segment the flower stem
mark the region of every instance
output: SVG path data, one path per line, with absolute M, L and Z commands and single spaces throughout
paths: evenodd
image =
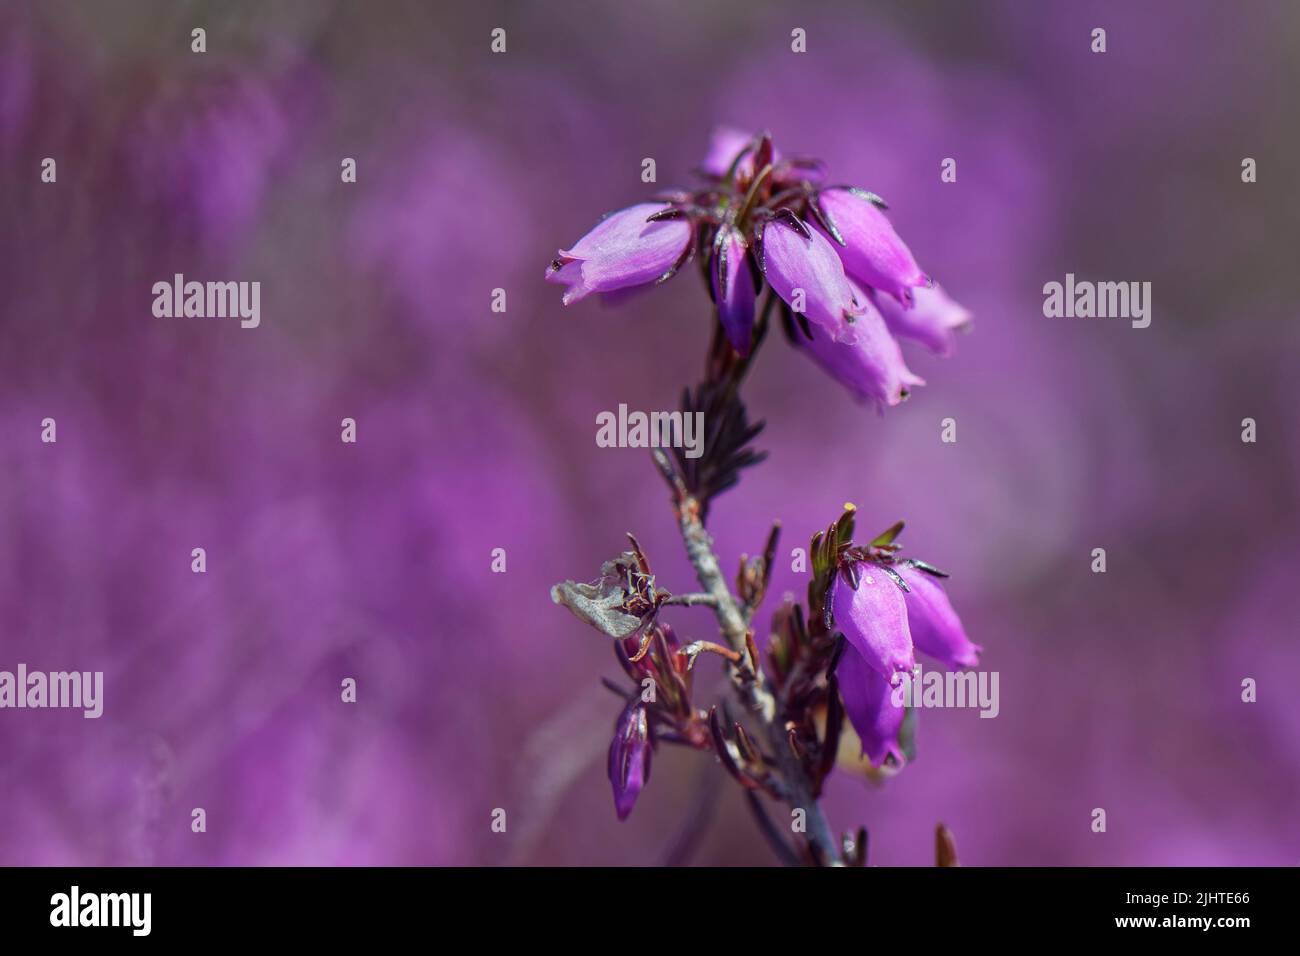
M 762 727 L 780 771 L 786 801 L 792 810 L 802 810 L 805 818 L 804 834 L 815 863 L 834 866 L 840 862 L 837 840 L 814 794 L 814 785 L 797 754 L 793 751 L 774 695 L 768 681 L 758 668 L 758 662 L 750 652 L 752 637 L 738 601 L 730 590 L 713 549 L 713 542 L 702 521 L 700 503 L 691 495 L 663 452 L 657 448 L 653 453 L 656 464 L 673 490 L 675 508 L 685 548 L 703 592 L 708 595 L 723 636 L 730 648 L 739 655 L 739 660 L 727 666 L 738 696 Z
M 673 594 L 661 601 L 663 605 L 686 606 L 686 607 L 704 605 L 713 606 L 717 603 L 713 595 L 709 594 L 689 593 L 691 594 Z

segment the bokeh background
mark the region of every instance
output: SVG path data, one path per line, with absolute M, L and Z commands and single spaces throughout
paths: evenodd
M 747 386 L 771 458 L 715 504 L 711 527 L 728 568 L 780 518 L 786 554 L 854 500 L 866 531 L 906 518 L 905 546 L 953 573 L 949 591 L 1001 683 L 1001 713 L 923 712 L 917 762 L 883 786 L 836 778 L 826 801 L 836 827 L 868 825 L 875 864 L 929 865 L 935 822 L 951 826 L 965 864 L 1295 864 L 1300 862 L 1300 659 L 1297 655 L 1300 460 L 1296 120 L 1300 7 L 1276 2 L 880 3 L 198 3 L 146 0 L 127 3 L 5 2 L 0 26 L 0 668 L 104 670 L 106 713 L 0 711 L 0 862 L 11 864 L 769 864 L 734 787 L 701 756 L 662 748 L 633 817 L 616 821 L 603 764 L 617 703 L 597 682 L 618 672 L 607 643 L 549 601 L 552 582 L 588 578 L 636 532 L 669 589 L 692 589 L 663 488 L 644 451 L 595 447 L 599 410 L 668 408 L 699 373 L 710 327 L 707 299 L 694 270 L 615 309 L 591 300 L 565 310 L 542 269 L 603 213 L 689 179 L 716 122 L 771 130 L 785 151 L 824 157 L 836 179 L 878 191 L 922 265 L 977 316 L 950 359 L 907 353 L 929 385 L 881 418 L 772 335 Z M 1153 325 L 1042 316 L 1042 285 L 1065 276 L 1154 283 Z M 262 281 L 262 322 L 153 318 L 151 285 L 178 272 L 195 279 Z M 712 637 L 707 614 L 679 613 L 684 634 Z M 805 586 L 784 561 L 771 600 Z M 341 418 L 358 420 L 358 444 L 339 442 Z M 358 183 L 340 183 L 341 158 L 357 159 Z M 642 158 L 657 160 L 658 186 L 640 182 Z M 58 444 L 40 443 L 42 418 L 57 419 Z M 358 680 L 358 703 L 340 703 L 342 678 Z M 489 53 L 492 28 L 507 29 L 507 53 Z M 39 182 L 45 156 L 58 159 L 57 184 Z M 1108 833 L 1090 832 L 1092 808 L 1108 810 Z M 942 158 L 958 160 L 958 182 L 940 182 Z M 1107 549 L 1108 573 L 1090 573 L 1094 547 Z M 209 52 L 190 53 L 190 30 L 202 26 Z M 792 28 L 807 30 L 808 53 L 790 52 Z M 1242 158 L 1258 160 L 1258 183 L 1241 182 Z M 1242 418 L 1257 419 L 1258 443 L 1240 441 Z M 202 546 L 209 571 L 191 574 L 190 549 Z M 958 420 L 957 444 L 938 439 L 945 417 Z M 1258 703 L 1240 702 L 1244 677 L 1258 681 Z M 207 833 L 190 832 L 193 807 L 207 810 Z M 490 572 L 492 548 L 506 549 L 507 573 Z M 1096 26 L 1107 29 L 1107 53 L 1089 52 Z M 492 289 L 507 289 L 507 313 L 490 311 Z M 507 809 L 507 833 L 490 830 L 494 808 Z M 701 837 L 683 831 L 712 808 Z

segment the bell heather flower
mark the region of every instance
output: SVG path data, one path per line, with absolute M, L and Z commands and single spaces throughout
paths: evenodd
M 846 547 L 840 557 L 826 602 L 834 627 L 847 641 L 835 673 L 847 717 L 860 738 L 863 752 L 876 766 L 887 759 L 899 766 L 905 761 L 899 738 L 906 707 L 894 704 L 892 690 L 904 673 L 915 670 L 915 650 L 926 654 L 950 669 L 977 666 L 981 647 L 971 642 L 938 579 L 946 575 L 922 561 L 896 558 L 893 537 L 898 527 L 880 537 L 868 548 Z
M 652 220 L 654 216 L 671 210 L 667 203 L 641 203 L 610 214 L 568 250 L 561 250 L 546 271 L 546 280 L 567 285 L 563 300 L 566 305 L 579 300 L 594 292 L 610 292 L 669 278 L 689 256 L 691 250 L 692 228 L 684 219 Z
M 855 321 L 856 339 L 850 342 L 837 342 L 821 329 L 810 330 L 812 335 L 800 344 L 816 362 L 865 404 L 873 402 L 879 407 L 894 406 L 906 398 L 911 387 L 923 385 L 924 381 L 907 368 L 897 341 L 892 337 L 884 319 L 864 295 L 868 305 Z
M 706 184 L 696 191 L 672 191 L 614 213 L 551 263 L 545 278 L 567 286 L 563 301 L 568 305 L 594 292 L 607 293 L 668 279 L 699 252 L 718 321 L 735 353 L 746 357 L 765 332 L 770 307 L 780 303 L 789 337 L 861 400 L 885 407 L 896 405 L 923 381 L 907 368 L 895 337 L 914 339 L 941 355 L 950 352 L 952 331 L 969 323 L 970 315 L 933 285 L 882 211 L 884 204 L 876 195 L 851 186 L 823 186 L 820 162 L 781 156 L 766 133 L 752 137 L 724 127 L 715 132 L 701 168 Z M 764 308 L 756 309 L 756 300 L 766 292 Z
M 712 290 L 720 321 L 729 341 L 740 355 L 749 355 L 755 314 L 756 290 L 747 255 L 745 242 L 737 231 L 729 227 L 718 230 L 710 271 Z
M 853 323 L 868 308 L 865 300 L 861 301 L 850 283 L 834 245 L 820 233 L 812 230 L 792 215 L 766 224 L 761 235 L 762 249 L 761 265 L 772 289 L 786 302 L 800 308 L 802 315 L 825 332 L 835 341 L 854 341 L 857 336 Z
M 884 677 L 891 685 L 897 682 L 899 673 L 914 671 L 915 661 L 904 592 L 879 566 L 862 563 L 845 570 L 836 576 L 831 588 L 830 605 L 835 625 L 851 645 L 844 653 L 856 652 L 872 670 Z
M 869 667 L 863 656 L 847 648 L 836 668 L 837 683 L 846 713 L 861 742 L 861 750 L 873 766 L 879 766 L 888 759 L 897 766 L 906 762 L 899 739 L 906 708 L 894 706 L 891 700 L 892 688 L 880 674 Z
M 914 307 L 906 308 L 889 295 L 876 295 L 873 301 L 883 316 L 891 332 L 896 336 L 917 341 L 934 353 L 943 356 L 951 355 L 955 332 L 968 329 L 973 321 L 970 312 L 947 296 L 938 285 L 914 289 Z
M 905 597 L 912 640 L 916 649 L 937 660 L 950 670 L 976 666 L 982 647 L 970 641 L 958 616 L 934 573 L 903 560 L 892 568 L 909 588 Z
M 635 697 L 624 708 L 616 722 L 614 736 L 608 752 L 608 774 L 613 789 L 616 811 L 620 820 L 625 820 L 631 812 L 639 794 L 650 776 L 652 749 L 650 725 L 645 705 Z
M 911 302 L 913 288 L 928 286 L 931 280 L 921 271 L 907 246 L 901 240 L 879 207 L 882 203 L 878 197 L 860 190 L 837 187 L 819 191 L 813 199 L 822 214 L 817 225 L 838 243 L 845 270 L 859 282 L 888 294 L 904 304 Z

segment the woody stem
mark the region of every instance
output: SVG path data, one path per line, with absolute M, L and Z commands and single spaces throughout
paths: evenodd
M 775 695 L 749 652 L 752 639 L 739 603 L 729 588 L 713 548 L 713 541 L 702 523 L 700 503 L 689 492 L 664 453 L 657 449 L 653 453 L 656 464 L 674 492 L 674 503 L 685 548 L 703 592 L 708 595 L 724 639 L 739 659 L 726 666 L 739 698 L 762 727 L 781 774 L 786 801 L 792 810 L 803 810 L 804 835 L 815 860 L 824 865 L 839 863 L 840 855 L 833 831 L 814 794 L 814 786 L 800 758 L 792 748 Z

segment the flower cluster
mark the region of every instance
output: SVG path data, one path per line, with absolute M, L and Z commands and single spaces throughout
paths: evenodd
M 907 708 L 893 693 L 903 674 L 914 672 L 918 650 L 953 670 L 977 665 L 982 648 L 971 641 L 939 581 L 948 575 L 922 560 L 900 557 L 901 521 L 863 546 L 852 543 L 856 508 L 850 503 L 839 518 L 810 542 L 814 570 L 809 586 L 809 619 L 789 600 L 774 616 L 765 679 L 751 638 L 743 653 L 701 639 L 684 645 L 671 626 L 658 620 L 664 606 L 712 603 L 711 595 L 674 595 L 657 586 L 648 560 L 634 537 L 628 536 L 633 549 L 602 565 L 601 577 L 590 585 L 567 581 L 552 588 L 552 599 L 613 640 L 615 654 L 633 687 L 606 683 L 623 701 L 608 753 L 608 772 L 619 819 L 627 818 L 648 779 L 654 750 L 662 741 L 714 753 L 726 771 L 744 787 L 780 797 L 784 787 L 770 772 L 775 762 L 725 707 L 701 708 L 694 699 L 692 674 L 697 658 L 704 652 L 717 653 L 739 668 L 741 687 L 767 680 L 791 746 L 805 759 L 805 770 L 818 788 L 840 753 L 840 724 L 846 717 L 870 766 L 892 772 L 909 761 Z M 775 543 L 775 530 L 761 559 L 743 564 L 738 587 L 747 608 L 762 601 Z
M 875 194 L 850 186 L 824 184 L 820 162 L 780 156 L 767 133 L 754 137 L 727 129 L 716 132 L 701 170 L 708 184 L 694 192 L 673 192 L 610 214 L 569 249 L 560 250 L 546 271 L 547 280 L 566 286 L 563 301 L 568 305 L 594 293 L 612 293 L 667 280 L 698 255 L 726 338 L 742 357 L 750 352 L 763 330 L 757 303 L 765 286 L 782 301 L 791 339 L 860 400 L 893 407 L 924 382 L 907 367 L 897 339 L 913 339 L 938 354 L 950 353 L 954 331 L 970 325 L 971 315 L 951 299 L 924 273 L 883 212 L 886 204 Z
M 832 582 L 826 603 L 835 628 L 846 637 L 846 645 L 835 672 L 846 715 L 860 738 L 862 753 L 874 764 L 902 765 L 906 760 L 900 738 L 906 713 L 891 691 L 903 673 L 911 673 L 916 669 L 915 651 L 920 651 L 952 670 L 977 666 L 981 647 L 971 642 L 938 579 L 948 575 L 917 559 L 897 559 L 895 545 L 846 551 Z
M 860 754 L 840 751 L 847 765 L 863 770 L 862 757 L 874 768 L 895 772 L 913 757 L 913 723 L 901 686 L 901 675 L 914 673 L 918 650 L 953 670 L 977 665 L 982 648 L 970 641 L 939 580 L 948 575 L 922 560 L 900 557 L 901 521 L 861 546 L 853 542 L 856 507 L 846 503 L 843 514 L 811 540 L 809 551 L 813 567 L 808 589 L 808 618 L 791 598 L 775 613 L 768 649 L 770 679 L 787 700 L 809 702 L 821 736 L 838 744 L 840 718 L 846 716 L 858 739 Z M 786 713 L 787 721 L 799 715 Z

